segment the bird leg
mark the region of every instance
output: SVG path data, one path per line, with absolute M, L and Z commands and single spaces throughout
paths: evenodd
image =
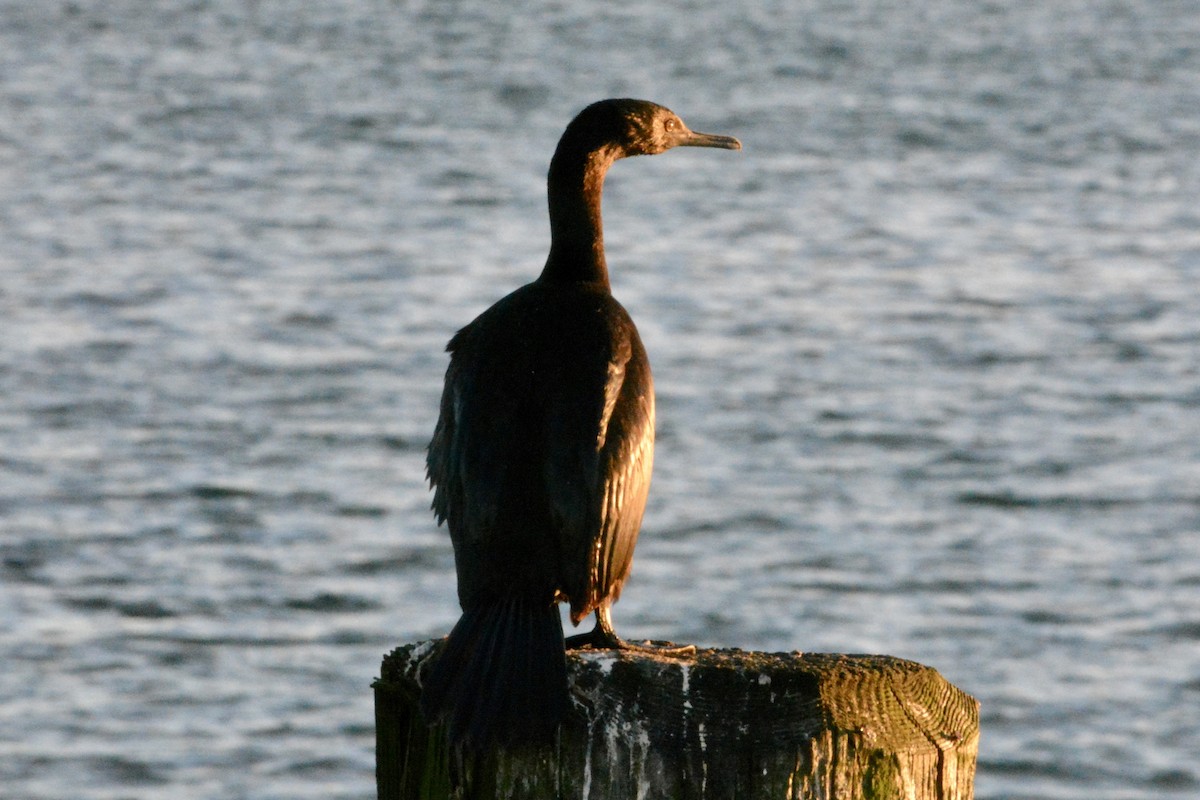
M 609 606 L 603 605 L 596 609 L 596 626 L 590 632 L 569 637 L 565 640 L 566 649 L 587 649 L 591 650 L 612 649 L 676 658 L 687 658 L 695 655 L 697 648 L 693 645 L 679 645 L 652 642 L 634 643 L 621 639 L 615 632 L 611 619 L 611 612 Z

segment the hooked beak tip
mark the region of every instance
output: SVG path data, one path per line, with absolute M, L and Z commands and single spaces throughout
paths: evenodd
M 742 150 L 742 145 L 736 137 L 714 134 L 709 134 L 689 131 L 683 140 L 679 142 L 679 146 L 706 147 L 733 150 Z

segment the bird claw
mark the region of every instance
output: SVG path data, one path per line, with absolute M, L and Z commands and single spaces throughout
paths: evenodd
M 566 650 L 614 650 L 674 658 L 689 658 L 695 655 L 697 648 L 693 645 L 679 645 L 669 642 L 657 641 L 631 642 L 620 638 L 611 632 L 603 630 L 598 626 L 590 632 L 569 637 L 565 641 Z

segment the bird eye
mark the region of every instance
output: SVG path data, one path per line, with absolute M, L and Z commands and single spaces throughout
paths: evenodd
M 677 129 L 678 125 L 678 121 L 674 118 L 669 118 L 664 121 L 664 130 L 669 133 L 673 132 Z

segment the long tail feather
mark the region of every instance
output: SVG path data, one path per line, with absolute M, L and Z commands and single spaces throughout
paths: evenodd
M 423 681 L 422 711 L 429 721 L 448 721 L 452 741 L 480 748 L 492 745 L 544 744 L 551 741 L 568 707 L 568 691 L 561 619 L 555 604 L 517 596 L 466 610 L 450 634 L 443 650 Z

